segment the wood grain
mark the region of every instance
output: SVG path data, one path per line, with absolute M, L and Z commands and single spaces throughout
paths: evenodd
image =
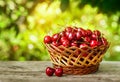
M 46 76 L 45 71 L 46 67 L 51 66 L 52 66 L 51 62 L 49 61 L 27 61 L 23 62 L 13 61 L 2 62 L 1 60 L 0 65 L 0 82 L 55 82 L 53 81 L 60 82 L 120 82 L 120 62 L 106 61 L 101 62 L 99 69 L 99 71 L 93 74 L 83 75 L 64 75 L 61 77 L 56 77 L 55 75 L 51 77 Z

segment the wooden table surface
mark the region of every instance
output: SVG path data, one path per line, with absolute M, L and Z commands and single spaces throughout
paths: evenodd
M 83 75 L 63 75 L 62 77 L 58 77 L 54 75 L 55 76 L 50 77 L 46 76 L 45 71 L 46 67 L 51 66 L 52 66 L 51 62 L 49 61 L 27 61 L 23 62 L 13 61 L 2 62 L 1 60 L 0 65 L 0 82 L 55 82 L 53 81 L 58 82 L 120 82 L 120 62 L 106 61 L 101 62 L 99 69 L 99 71 L 93 74 Z

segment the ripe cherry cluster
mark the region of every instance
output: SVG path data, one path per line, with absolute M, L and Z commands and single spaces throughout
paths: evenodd
M 44 37 L 44 43 L 47 44 L 52 44 L 57 47 L 58 46 L 62 45 L 66 47 L 76 46 L 77 47 L 82 48 L 88 46 L 93 47 L 91 48 L 96 47 L 103 45 L 105 45 L 105 47 L 108 43 L 107 39 L 103 37 L 100 31 L 98 30 L 91 31 L 90 29 L 86 29 L 74 27 L 66 27 L 63 31 L 58 33 L 54 34 L 51 36 L 48 35 Z

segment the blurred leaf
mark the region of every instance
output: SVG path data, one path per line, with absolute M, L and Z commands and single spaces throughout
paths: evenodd
M 68 0 L 61 0 L 60 9 L 61 7 L 62 12 L 63 12 L 69 8 L 69 5 L 70 1 Z
M 87 4 L 89 4 L 94 7 L 98 7 L 99 8 L 99 12 L 102 12 L 107 14 L 108 15 L 112 15 L 112 14 L 117 12 L 120 11 L 119 5 L 120 1 L 120 0 L 81 0 L 80 4 L 79 2 L 79 7 L 82 8 Z

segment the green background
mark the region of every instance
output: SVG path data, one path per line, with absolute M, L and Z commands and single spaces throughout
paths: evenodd
M 25 61 L 32 60 L 30 61 L 37 60 L 50 60 L 49 55 L 44 45 L 43 40 L 44 36 L 49 34 L 50 36 L 54 33 L 59 32 L 65 28 L 67 26 L 75 26 L 82 27 L 86 29 L 90 29 L 93 30 L 97 29 L 101 31 L 108 40 L 110 43 L 110 47 L 106 53 L 104 57 L 104 60 L 116 61 L 120 61 L 120 8 L 119 6 L 120 0 L 0 0 L 0 60 L 7 61 L 9 60 L 14 61 L 12 60 L 21 61 Z

